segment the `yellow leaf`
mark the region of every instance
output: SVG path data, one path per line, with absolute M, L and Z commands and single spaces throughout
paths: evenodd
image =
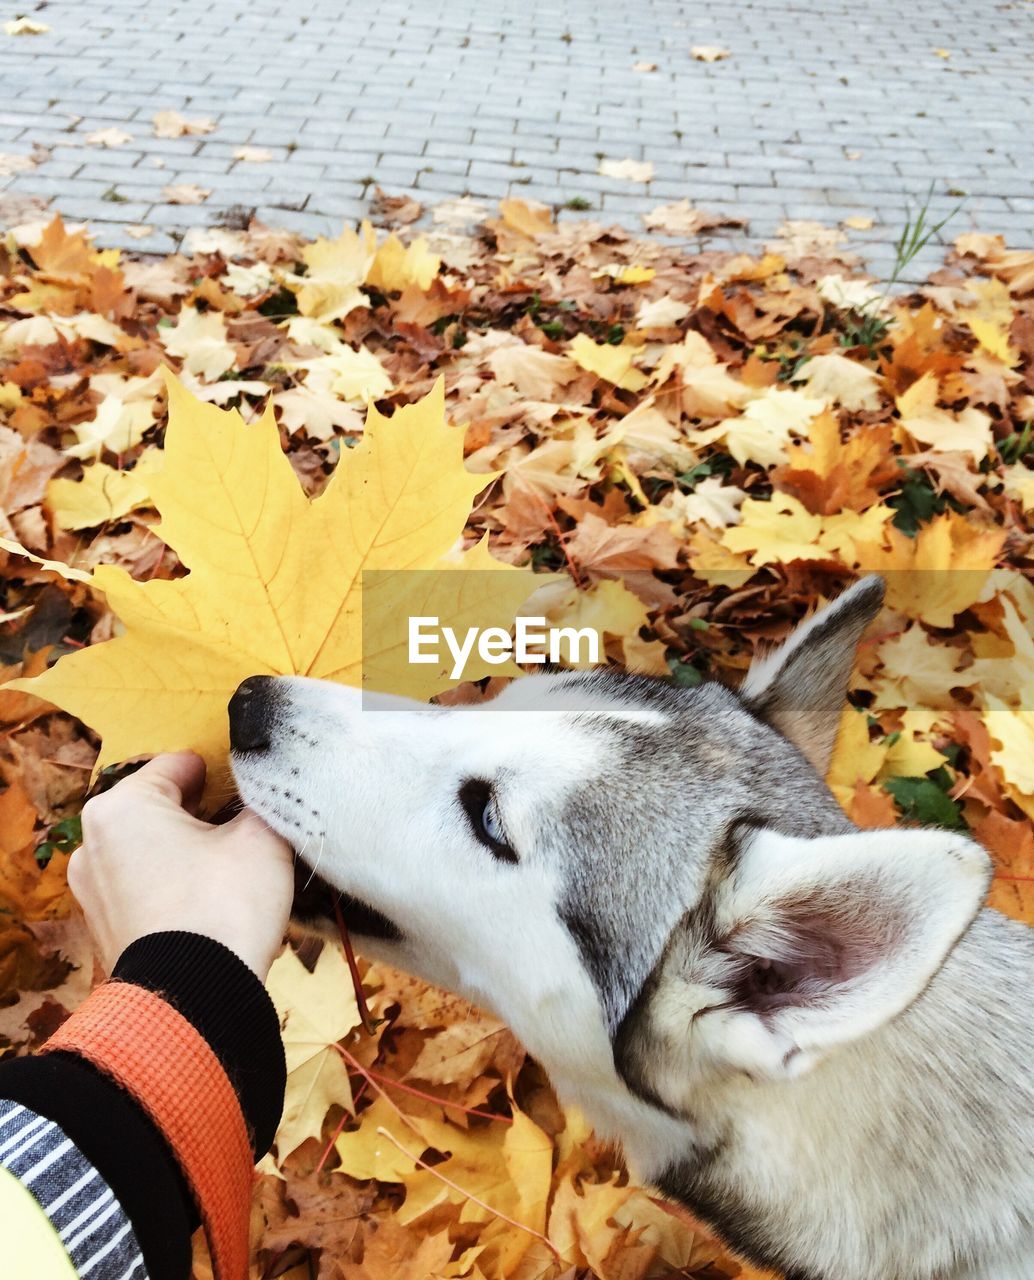
M 12 36 L 37 35 L 46 33 L 51 29 L 48 25 L 23 16 L 5 23 L 3 27 L 5 34 Z
M 697 483 L 692 492 L 686 495 L 675 490 L 668 498 L 664 510 L 670 518 L 674 517 L 684 525 L 691 526 L 701 522 L 715 529 L 723 529 L 740 521 L 740 507 L 747 495 L 744 490 L 734 485 L 725 485 L 719 477 L 711 476 Z
M 12 539 L 0 536 L 0 548 L 12 554 L 23 556 L 44 569 L 57 573 L 66 580 L 87 583 L 93 583 L 93 575 L 69 566 L 63 563 L 41 557 L 28 550 Z M 14 681 L 8 683 L 8 688 L 14 688 Z
M 712 586 L 722 586 L 737 589 L 754 576 L 755 571 L 746 555 L 734 552 L 724 546 L 718 536 L 702 526 L 696 529 L 689 540 L 688 551 L 688 560 L 694 575 Z
M 793 381 L 803 383 L 811 396 L 826 403 L 838 404 L 851 411 L 879 409 L 881 402 L 879 377 L 876 372 L 865 365 L 837 353 L 816 356 L 806 361 L 793 377 Z
M 929 733 L 933 713 L 925 709 L 910 707 L 903 712 L 900 733 L 893 742 L 888 743 L 886 758 L 877 778 L 904 777 L 920 777 L 928 772 L 945 764 L 945 757 L 924 736 Z
M 153 406 L 151 402 L 142 400 L 124 401 L 112 394 L 106 396 L 98 407 L 93 420 L 72 425 L 78 442 L 66 450 L 69 456 L 81 459 L 97 458 L 103 450 L 113 453 L 125 453 L 139 444 L 144 434 L 154 425 Z
M 857 782 L 870 783 L 876 778 L 884 764 L 887 752 L 885 744 L 871 741 L 866 713 L 848 705 L 843 708 L 838 734 L 826 778 L 827 783 L 842 806 L 848 813 Z
M 565 1179 L 555 1188 L 550 1211 L 548 1235 L 564 1259 L 590 1269 L 596 1275 L 606 1275 L 604 1260 L 620 1230 L 611 1220 L 634 1192 L 629 1186 L 620 1187 L 612 1183 L 583 1182 L 578 1189 L 572 1180 Z
M 1019 363 L 1020 355 L 1010 347 L 1007 328 L 988 320 L 977 317 L 968 317 L 966 323 L 982 348 L 1011 368 Z
M 692 441 L 706 444 L 715 439 L 725 438 L 729 452 L 741 465 L 750 460 L 767 467 L 786 461 L 788 444 L 792 435 L 801 435 L 806 432 L 811 421 L 824 407 L 823 401 L 811 397 L 802 392 L 776 387 L 768 387 L 748 403 L 740 416 L 726 419 L 715 427 L 690 434 Z
M 699 1265 L 694 1265 L 694 1254 L 700 1245 L 704 1245 L 709 1256 L 699 1259 L 701 1263 L 714 1259 L 718 1251 L 701 1227 L 701 1239 L 685 1216 L 672 1213 L 654 1202 L 646 1192 L 633 1187 L 632 1194 L 613 1210 L 613 1219 L 616 1224 L 637 1230 L 637 1242 L 654 1246 L 660 1258 L 677 1273 L 686 1274 L 697 1271 Z
M 629 344 L 614 345 L 597 343 L 581 332 L 570 342 L 569 355 L 579 366 L 616 386 L 629 391 L 636 391 L 645 386 L 648 380 L 644 374 L 633 366 L 633 361 L 641 349 Z
M 572 381 L 578 374 L 577 368 L 570 359 L 547 352 L 532 344 L 513 342 L 493 349 L 486 359 L 497 382 L 515 387 L 522 396 L 540 400 L 560 399 L 560 387 Z
M 633 264 L 623 268 L 614 278 L 616 283 L 626 285 L 634 285 L 648 282 L 653 279 L 656 274 L 656 269 Z
M 949 708 L 953 705 L 952 688 L 974 685 L 977 679 L 972 667 L 964 671 L 958 670 L 961 654 L 953 647 L 933 641 L 922 626 L 913 624 L 901 634 L 885 640 L 878 649 L 883 668 L 883 677 L 877 684 L 876 708 L 917 707 Z
M 873 543 L 858 549 L 859 562 L 865 569 L 886 574 L 888 585 L 888 605 L 936 627 L 951 627 L 956 615 L 977 601 L 1005 543 L 1006 533 L 1001 529 L 981 529 L 965 516 L 950 510 L 924 524 L 915 538 L 911 538 L 888 526 L 884 535 L 890 546 Z
M 98 461 L 86 467 L 80 480 L 58 479 L 50 482 L 47 492 L 47 502 L 60 528 L 75 530 L 94 527 L 120 518 L 129 512 L 150 505 L 150 478 L 161 466 L 161 451 L 152 449 L 145 451 L 132 470 L 118 470 Z
M 152 118 L 154 129 L 154 136 L 160 138 L 174 138 L 207 134 L 213 132 L 216 127 L 215 122 L 209 118 L 186 119 L 180 113 L 173 110 L 164 110 L 156 113 Z
M 396 235 L 391 233 L 378 250 L 366 276 L 366 283 L 386 293 L 403 291 L 409 284 L 414 284 L 422 291 L 427 291 L 438 274 L 441 258 L 428 250 L 426 237 L 420 237 L 405 247 Z
M 622 583 L 614 580 L 600 581 L 582 592 L 561 580 L 554 587 L 542 589 L 529 604 L 529 612 L 534 603 L 534 613 L 544 615 L 552 626 L 591 629 L 602 637 L 611 636 L 624 642 L 638 640 L 638 631 L 648 623 L 648 611 L 643 602 Z M 587 661 L 576 665 L 589 666 Z
M 992 749 L 991 758 L 1001 771 L 1008 786 L 1010 796 L 1030 818 L 1034 820 L 1034 709 L 1034 687 L 1027 689 L 1022 707 L 1011 707 L 992 697 L 988 697 L 988 708 L 983 715 L 991 738 L 997 745 Z
M 17 408 L 23 398 L 22 390 L 17 384 L 4 382 L 0 382 L 0 409 L 12 410 Z
M 895 515 L 894 509 L 881 504 L 870 507 L 863 513 L 848 510 L 837 514 L 823 516 L 819 544 L 829 556 L 838 558 L 849 567 L 858 567 L 862 553 L 862 549 L 881 539 L 883 532 Z
M 309 1137 L 318 1136 L 327 1112 L 334 1103 L 352 1112 L 353 1101 L 346 1063 L 331 1046 L 340 1041 L 361 1022 L 348 967 L 338 947 L 328 945 L 323 948 L 313 972 L 309 972 L 289 947 L 272 964 L 266 984 L 280 1018 L 288 1075 L 285 1107 L 277 1135 L 277 1149 L 281 1160 Z
M 1026 467 L 1021 462 L 1002 468 L 1001 475 L 1006 495 L 1018 501 L 1025 513 L 1034 512 L 1034 472 Z
M 303 249 L 302 257 L 308 268 L 306 276 L 285 276 L 287 285 L 296 292 L 300 314 L 325 322 L 342 318 L 357 307 L 365 307 L 370 304 L 358 287 L 366 280 L 376 253 L 376 236 L 370 224 L 364 221 L 359 234 L 346 227 L 338 239 L 332 241 L 321 237 Z
M 544 205 L 512 198 L 500 200 L 499 205 L 500 213 L 506 226 L 531 239 L 536 239 L 545 234 L 555 230 L 555 226 L 550 208 Z
M 442 384 L 423 400 L 386 419 L 371 408 L 363 440 L 344 454 L 325 492 L 313 502 L 305 497 L 282 449 L 271 409 L 249 427 L 236 414 L 197 402 L 170 376 L 164 471 L 152 479 L 152 496 L 162 519 L 157 531 L 190 571 L 183 579 L 136 582 L 122 569 L 101 565 L 92 579 L 124 626 L 125 634 L 64 657 L 44 675 L 17 684 L 78 716 L 104 737 L 97 767 L 140 755 L 185 748 L 196 749 L 210 766 L 212 795 L 227 783 L 227 702 L 237 685 L 250 674 L 304 674 L 360 683 L 363 670 L 361 587 L 363 572 L 449 569 L 467 561 L 500 582 L 502 594 L 484 602 L 488 610 L 515 609 L 510 581 L 525 581 L 520 572 L 493 560 L 484 549 L 453 555 L 475 495 L 487 481 L 463 468 L 463 432 L 445 424 Z M 433 574 L 443 626 L 455 609 L 470 617 L 466 574 Z M 423 666 L 410 691 L 427 697 L 454 682 Z M 408 581 L 423 585 L 424 576 L 407 572 Z
M 927 372 L 910 387 L 896 402 L 903 428 L 912 436 L 938 452 L 961 452 L 969 454 L 976 465 L 986 456 L 992 442 L 992 422 L 989 414 L 969 406 L 956 415 L 938 407 L 939 384 L 935 374 Z
M 185 308 L 180 312 L 175 325 L 159 330 L 159 336 L 168 354 L 182 358 L 184 370 L 210 382 L 216 381 L 236 363 L 236 351 L 228 341 L 225 318 L 217 311 L 198 312 L 195 308 Z
M 826 559 L 827 552 L 819 545 L 819 536 L 822 530 L 822 518 L 809 513 L 798 500 L 789 495 L 776 493 L 770 500 L 745 499 L 741 508 L 742 524 L 726 530 L 721 539 L 723 545 L 734 552 L 749 553 L 750 563 L 757 566 L 773 563 L 787 563 L 794 560 Z
M 306 384 L 312 391 L 328 391 L 349 401 L 365 402 L 385 396 L 392 388 L 391 379 L 378 357 L 363 345 L 356 351 L 346 347 L 331 354 L 287 366 L 293 368 L 305 368 L 308 372 Z

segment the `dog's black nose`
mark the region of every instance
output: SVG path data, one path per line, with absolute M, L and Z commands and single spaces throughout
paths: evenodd
M 228 704 L 231 749 L 240 753 L 261 751 L 269 747 L 275 684 L 275 677 L 265 676 L 251 676 L 240 684 Z

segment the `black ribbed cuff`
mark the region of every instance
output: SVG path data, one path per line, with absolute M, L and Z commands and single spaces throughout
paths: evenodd
M 180 930 L 150 934 L 131 943 L 117 960 L 111 979 L 132 983 L 160 995 L 192 1024 L 214 1051 L 236 1091 L 252 1142 L 256 1161 L 270 1148 L 282 1113 L 286 1083 L 286 1064 L 278 1016 L 267 991 L 251 969 L 231 949 L 208 937 Z
M 134 1098 L 92 1064 L 72 1053 L 58 1051 L 0 1062 L 0 1096 L 16 1102 L 53 1121 L 97 1169 L 132 1223 L 151 1280 L 186 1280 L 191 1270 L 191 1235 L 200 1223 L 192 1197 L 181 1171 L 163 1136 Z

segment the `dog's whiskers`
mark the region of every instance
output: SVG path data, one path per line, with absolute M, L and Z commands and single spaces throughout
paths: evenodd
M 311 869 L 310 875 L 304 887 L 307 889 L 312 882 L 312 880 L 316 877 L 325 846 L 325 834 L 321 832 L 320 841 L 320 847 L 315 861 Z M 306 844 L 309 842 L 307 836 Z

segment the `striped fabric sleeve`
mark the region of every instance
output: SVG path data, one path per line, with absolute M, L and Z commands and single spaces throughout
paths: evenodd
M 0 1164 L 31 1193 L 52 1226 L 78 1276 L 84 1280 L 147 1280 L 147 1271 L 131 1224 L 116 1196 L 91 1163 L 54 1122 L 17 1103 L 0 1099 Z

